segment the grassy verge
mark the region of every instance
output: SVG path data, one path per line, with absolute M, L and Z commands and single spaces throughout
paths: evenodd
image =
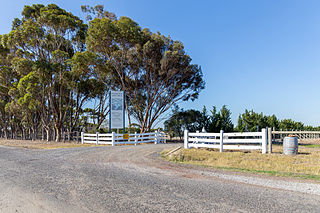
M 320 148 L 320 145 L 318 144 L 305 144 L 302 146 L 306 147 L 313 148 Z
M 221 154 L 218 150 L 202 149 L 182 149 L 168 156 L 164 156 L 168 151 L 161 152 L 163 157 L 170 161 L 188 164 L 192 164 L 202 166 L 235 171 L 255 173 L 259 173 L 276 176 L 296 177 L 316 180 L 320 181 L 320 147 L 316 146 L 311 146 L 299 146 L 299 154 L 295 156 L 287 156 L 282 154 L 282 146 L 274 146 L 273 149 L 274 153 L 264 155 L 257 151 L 244 152 L 240 151 L 226 151 Z
M 51 149 L 68 148 L 87 147 L 100 146 L 104 146 L 102 145 L 88 144 L 84 144 L 72 142 L 64 142 L 66 143 L 60 142 L 52 142 L 40 141 L 18 140 L 0 140 L 0 145 L 8 146 L 12 147 L 16 147 L 32 149 Z

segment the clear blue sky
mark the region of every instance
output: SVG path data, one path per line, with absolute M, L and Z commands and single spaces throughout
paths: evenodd
M 182 41 L 188 54 L 192 57 L 194 63 L 201 65 L 206 83 L 206 87 L 197 101 L 180 104 L 185 109 L 193 108 L 200 109 L 205 105 L 209 109 L 214 105 L 220 108 L 224 103 L 231 109 L 233 121 L 237 120 L 238 115 L 248 109 L 267 114 L 274 114 L 280 119 L 289 118 L 316 126 L 320 126 L 320 1 L 316 0 L 230 0 L 226 1 L 216 0 L 209 1 L 167 0 L 156 1 L 140 0 L 70 1 L 24 1 L 20 0 L 10 1 L 1 0 L 2 4 L 0 11 L 0 34 L 9 32 L 13 18 L 19 17 L 23 7 L 26 4 L 40 3 L 45 4 L 54 3 L 78 16 L 83 17 L 80 6 L 86 4 L 94 5 L 103 4 L 106 10 L 114 12 L 118 16 L 127 16 L 139 23 L 142 28 L 148 28 L 166 35 L 170 35 L 173 39 Z

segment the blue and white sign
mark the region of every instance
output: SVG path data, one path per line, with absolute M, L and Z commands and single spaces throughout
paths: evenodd
M 124 128 L 124 117 L 125 113 L 124 98 L 124 92 L 122 91 L 110 91 L 110 124 L 111 128 L 117 129 Z

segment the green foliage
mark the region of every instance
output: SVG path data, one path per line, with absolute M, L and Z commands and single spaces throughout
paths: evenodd
M 35 133 L 41 128 L 45 129 L 49 137 L 50 132 L 54 131 L 58 142 L 62 131 L 79 129 L 89 127 L 96 131 L 106 131 L 100 128 L 108 113 L 107 93 L 110 89 L 125 90 L 127 107 L 129 119 L 133 117 L 139 122 L 139 130 L 143 132 L 152 130 L 153 125 L 171 106 L 179 101 L 195 100 L 204 86 L 201 69 L 198 65 L 191 64 L 191 58 L 185 53 L 183 44 L 159 33 L 153 33 L 146 29 L 142 29 L 139 24 L 128 17 L 117 17 L 112 13 L 104 10 L 102 4 L 94 7 L 82 6 L 82 10 L 87 16 L 88 26 L 78 17 L 54 4 L 35 4 L 24 6 L 21 18 L 14 18 L 11 30 L 8 34 L 0 36 L 0 128 L 5 129 L 8 125 L 11 130 L 18 129 L 23 132 L 27 131 Z M 84 109 L 89 100 L 95 104 L 89 111 Z M 209 126 L 204 118 L 199 125 Z M 197 112 L 193 112 L 193 117 L 198 117 Z M 201 116 L 207 116 L 205 110 Z
M 213 106 L 211 113 L 210 120 L 210 124 L 208 128 L 206 129 L 210 132 L 220 132 L 220 130 L 224 130 L 225 132 L 229 132 L 233 131 L 234 127 L 234 126 L 231 120 L 231 111 L 228 109 L 227 108 L 224 104 L 218 113 L 215 106 Z
M 205 106 L 202 111 L 202 112 L 192 109 L 184 111 L 183 109 L 175 108 L 170 118 L 164 122 L 165 130 L 172 137 L 183 137 L 183 130 L 187 129 L 191 132 L 201 131 L 203 127 L 208 132 L 218 132 L 223 129 L 226 132 L 236 131 L 243 132 L 249 131 L 250 132 L 261 131 L 262 128 L 272 127 L 276 130 L 291 131 L 319 131 L 320 127 L 305 126 L 302 122 L 298 122 L 288 119 L 278 120 L 275 115 L 267 116 L 262 113 L 257 113 L 252 110 L 251 111 L 245 110 L 244 113 L 239 115 L 237 126 L 235 128 L 231 120 L 231 111 L 224 105 L 218 112 L 214 105 L 209 116 Z
M 296 130 L 294 131 L 313 130 L 317 130 L 318 128 L 316 127 L 306 126 L 301 122 L 297 122 L 290 119 L 286 119 L 280 120 L 274 115 L 268 116 L 263 115 L 263 113 L 257 113 L 252 110 L 251 111 L 245 110 L 245 113 L 241 114 L 238 119 L 238 124 L 236 128 L 235 127 L 236 131 L 244 132 L 245 131 L 261 131 L 262 128 L 266 128 L 269 127 L 273 128 L 277 130 L 289 131 Z
M 198 65 L 191 64 L 191 58 L 185 53 L 183 44 L 179 41 L 175 41 L 158 33 L 152 33 L 146 29 L 141 30 L 140 26 L 130 18 L 121 16 L 118 20 L 100 16 L 90 21 L 86 43 L 89 50 L 95 52 L 105 64 L 105 72 L 110 73 L 112 77 L 111 82 L 117 88 L 124 90 L 129 104 L 127 108 L 128 114 L 133 116 L 140 123 L 142 132 L 151 130 L 155 121 L 173 105 L 179 101 L 195 100 L 204 86 L 201 69 Z M 93 8 L 84 7 L 85 12 L 94 10 Z
M 208 115 L 206 108 L 204 106 L 202 112 L 193 109 L 187 110 L 180 109 L 176 107 L 173 112 L 170 118 L 164 122 L 165 131 L 168 132 L 171 137 L 183 137 L 183 130 L 186 129 L 191 132 L 202 131 L 203 127 L 207 132 L 218 132 L 223 129 L 226 132 L 231 132 L 233 129 L 233 124 L 231 120 L 231 111 L 224 105 L 219 112 L 216 111 L 216 107 L 214 106 L 212 112 L 211 110 L 211 115 Z

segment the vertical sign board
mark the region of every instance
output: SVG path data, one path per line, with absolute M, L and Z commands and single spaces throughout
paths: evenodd
M 110 111 L 109 117 L 110 125 L 109 123 L 110 129 L 110 133 L 112 128 L 115 129 L 125 128 L 124 124 L 125 124 L 124 116 L 125 116 L 124 96 L 124 92 L 122 91 L 110 91 L 109 97 Z

